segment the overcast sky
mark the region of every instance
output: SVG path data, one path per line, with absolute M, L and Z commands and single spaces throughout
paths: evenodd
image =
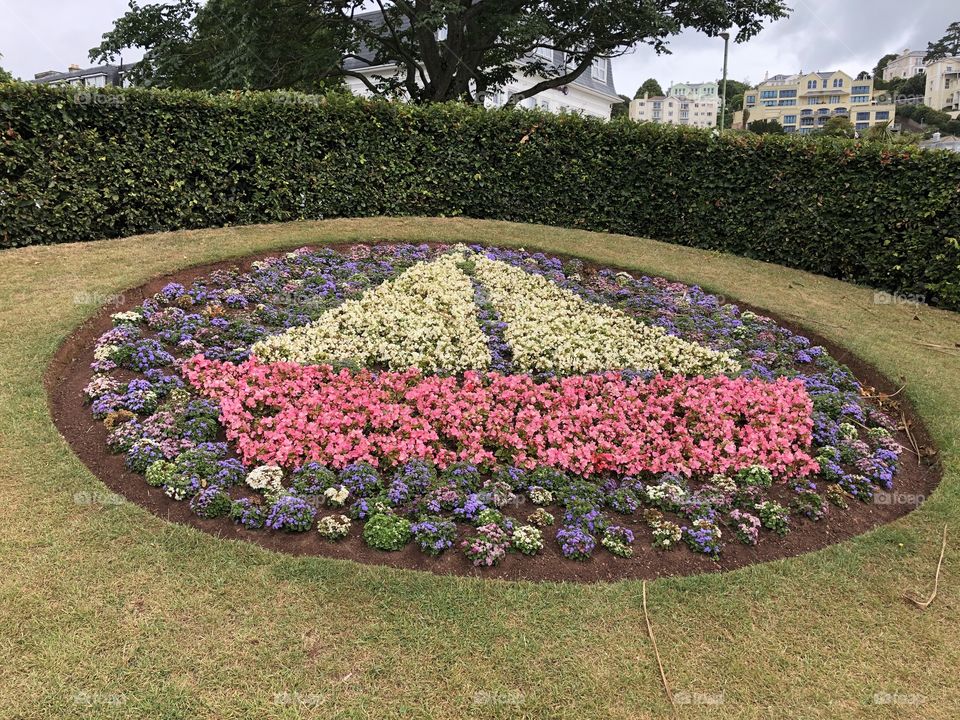
M 852 74 L 872 68 L 881 55 L 906 49 L 925 49 L 927 42 L 941 37 L 947 25 L 960 19 L 960 4 L 955 0 L 786 0 L 794 8 L 790 17 L 772 24 L 747 44 L 730 46 L 729 77 L 758 83 L 767 74 L 840 69 Z M 0 65 L 22 79 L 32 78 L 34 73 L 49 69 L 64 70 L 72 63 L 86 65 L 88 50 L 100 42 L 100 37 L 127 8 L 127 0 L 0 0 Z M 630 96 L 647 77 L 655 77 L 665 88 L 672 81 L 705 81 L 721 77 L 723 48 L 722 40 L 690 32 L 675 37 L 671 43 L 672 55 L 657 56 L 647 47 L 640 47 L 613 62 L 617 91 Z M 125 61 L 138 59 L 132 51 Z

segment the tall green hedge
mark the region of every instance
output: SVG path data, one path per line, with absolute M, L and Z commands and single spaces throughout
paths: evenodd
M 126 90 L 81 91 L 8 84 L 0 89 L 0 247 L 94 239 L 162 230 L 344 216 L 397 215 L 463 215 L 621 232 L 772 261 L 889 290 L 922 295 L 947 307 L 960 307 L 960 155 L 898 150 L 839 139 L 728 135 L 718 140 L 708 132 L 515 111 L 488 112 L 456 105 L 415 106 L 335 97 L 321 98 L 275 93 L 209 95 L 183 92 Z

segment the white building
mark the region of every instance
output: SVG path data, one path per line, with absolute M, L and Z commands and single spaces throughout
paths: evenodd
M 605 58 L 596 60 L 590 68 L 569 84 L 543 91 L 518 103 L 521 107 L 537 108 L 556 113 L 566 112 L 606 119 L 610 118 L 613 105 L 623 102 L 615 90 L 611 61 Z M 512 95 L 530 88 L 545 79 L 537 75 L 528 77 L 519 71 L 511 81 L 498 91 L 485 97 L 485 106 L 492 108 L 504 106 Z M 370 66 L 361 60 L 349 59 L 344 64 L 345 69 L 362 74 L 376 84 L 376 77 L 392 77 L 397 75 L 399 69 L 393 65 Z M 566 53 L 543 48 L 537 51 L 537 57 L 562 70 L 567 65 Z M 356 95 L 367 96 L 371 94 L 368 87 L 359 78 L 345 77 L 345 85 Z M 526 60 L 521 59 L 518 63 L 531 62 L 532 58 Z M 437 37 L 442 40 L 442 30 Z M 373 17 L 379 13 L 370 13 Z
M 924 63 L 925 51 L 912 51 L 905 49 L 898 57 L 888 63 L 884 68 L 882 79 L 885 81 L 889 81 L 895 78 L 909 78 L 915 75 L 925 73 Z
M 704 128 L 716 127 L 718 115 L 718 104 L 716 100 L 699 100 L 671 95 L 652 97 L 646 96 L 641 99 L 632 100 L 629 107 L 629 118 L 636 122 L 648 122 Z
M 688 83 L 675 83 L 670 86 L 666 94 L 667 96 L 682 97 L 695 100 L 713 101 L 719 103 L 719 86 L 717 82 Z
M 960 117 L 960 57 L 952 57 L 930 62 L 925 65 L 926 75 L 926 83 L 924 104 L 934 109 L 946 112 L 955 117 Z

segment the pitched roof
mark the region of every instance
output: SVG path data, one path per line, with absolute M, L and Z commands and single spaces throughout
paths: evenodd
M 105 75 L 109 84 L 117 84 L 122 69 L 118 66 L 108 64 L 63 72 L 48 71 L 41 73 L 37 73 L 34 79 L 28 82 L 39 84 L 49 84 L 55 82 L 62 82 L 77 78 L 89 77 L 99 75 Z

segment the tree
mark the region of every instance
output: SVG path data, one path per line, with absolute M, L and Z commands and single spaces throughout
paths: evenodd
M 747 126 L 748 130 L 756 134 L 782 134 L 785 132 L 783 127 L 780 122 L 775 119 L 764 119 L 750 122 Z
M 890 121 L 878 123 L 872 127 L 868 128 L 864 136 L 866 140 L 877 142 L 888 142 L 892 140 L 893 134 L 890 127 L 891 123 Z
M 830 118 L 824 125 L 819 134 L 831 136 L 853 138 L 856 134 L 855 128 L 848 117 L 844 116 L 836 116 Z
M 873 70 L 873 76 L 878 79 L 882 79 L 884 71 L 890 61 L 895 60 L 898 56 L 895 52 L 882 56 Z
M 947 28 L 945 35 L 935 42 L 928 43 L 927 53 L 924 58 L 924 62 L 930 62 L 948 57 L 952 57 L 960 55 L 960 21 L 949 24 Z
M 926 89 L 926 78 L 925 74 L 922 73 L 913 75 L 897 88 L 897 94 L 903 95 L 908 97 L 915 96 L 924 96 Z
M 621 117 L 629 117 L 629 106 L 632 99 L 627 96 L 621 94 L 617 96 L 619 97 L 621 101 L 611 106 L 611 119 Z
M 863 81 L 872 79 L 871 74 L 867 71 L 863 69 L 856 77 L 856 81 Z
M 649 78 L 643 82 L 634 95 L 634 99 L 640 99 L 647 95 L 652 97 L 661 96 L 665 94 L 662 87 L 656 79 L 652 78 Z
M 342 70 L 343 74 L 357 78 L 374 93 L 402 92 L 415 101 L 474 100 L 478 95 L 505 86 L 518 72 L 532 80 L 530 87 L 511 95 L 511 104 L 574 81 L 598 62 L 621 55 L 638 44 L 650 45 L 657 54 L 669 52 L 668 38 L 690 27 L 712 37 L 736 25 L 736 42 L 744 42 L 757 34 L 768 20 L 786 17 L 788 10 L 783 0 L 656 0 L 652 3 L 623 0 L 552 0 L 532 2 L 509 0 L 398 0 L 391 5 L 375 0 L 381 12 L 373 18 L 360 14 L 366 0 L 320 0 L 317 4 L 338 21 L 348 41 L 347 57 L 361 67 Z M 398 67 L 398 74 L 370 79 L 361 69 L 385 64 Z M 521 57 L 531 60 L 517 67 Z
M 475 101 L 509 83 L 519 73 L 532 79 L 530 86 L 511 95 L 510 105 L 552 88 L 565 86 L 597 64 L 623 54 L 636 45 L 647 44 L 657 53 L 669 53 L 668 38 L 690 28 L 714 37 L 736 25 L 736 42 L 745 42 L 757 34 L 767 22 L 787 16 L 786 0 L 655 0 L 643 3 L 624 0 L 560 0 L 528 2 L 509 0 L 375 0 L 377 12 L 365 12 L 369 0 L 253 0 L 211 0 L 201 8 L 198 0 L 177 0 L 176 4 L 139 6 L 132 0 L 130 10 L 92 53 L 93 59 L 110 59 L 125 47 L 144 47 L 148 55 L 145 69 L 132 77 L 172 85 L 223 87 L 223 76 L 251 87 L 273 87 L 306 82 L 312 69 L 323 68 L 327 47 L 337 47 L 339 61 L 318 77 L 353 77 L 371 92 L 383 96 L 403 95 L 415 102 L 462 100 Z M 386 66 L 391 69 L 381 75 L 371 70 Z M 258 57 L 258 50 L 268 51 L 265 58 Z
M 330 71 L 339 65 L 340 55 L 332 43 L 333 34 L 326 21 L 311 10 L 312 0 L 211 0 L 202 6 L 198 0 L 179 0 L 172 4 L 138 5 L 136 0 L 130 0 L 129 11 L 116 21 L 112 30 L 104 34 L 102 43 L 89 52 L 93 62 L 112 62 L 127 48 L 139 47 L 146 51 L 143 60 L 128 69 L 127 77 L 133 84 L 196 89 L 289 89 L 313 91 L 331 84 Z
M 736 111 L 742 109 L 744 95 L 751 87 L 749 83 L 734 80 L 728 78 L 727 83 L 727 93 L 728 99 L 725 105 L 724 122 L 722 127 L 731 128 L 733 124 L 733 116 Z M 722 78 L 717 80 L 718 86 L 718 101 L 723 99 L 723 85 Z

